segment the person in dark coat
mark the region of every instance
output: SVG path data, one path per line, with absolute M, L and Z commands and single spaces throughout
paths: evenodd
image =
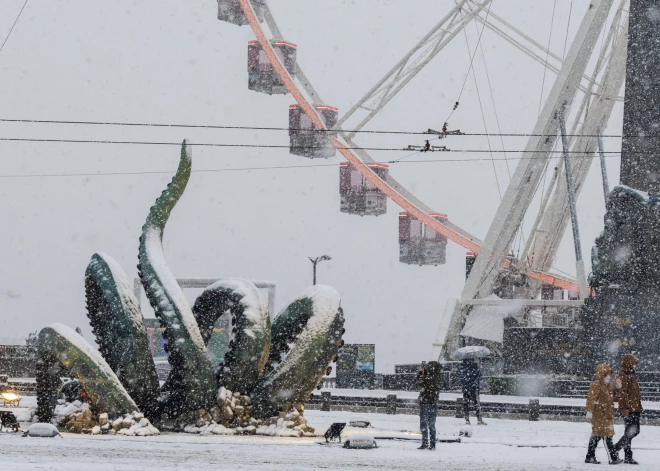
M 625 426 L 625 431 L 623 437 L 619 440 L 615 446 L 616 451 L 623 449 L 625 454 L 624 462 L 627 464 L 638 464 L 633 458 L 633 453 L 631 447 L 632 439 L 640 433 L 640 416 L 643 409 L 641 403 L 641 395 L 638 382 L 635 375 L 635 371 L 637 360 L 634 355 L 627 354 L 622 357 L 621 368 L 616 383 L 615 398 L 618 402 L 618 408 L 621 414 L 624 418 Z
M 482 420 L 480 401 L 480 390 L 481 373 L 479 365 L 475 359 L 464 359 L 461 365 L 461 382 L 463 397 L 463 408 L 466 425 L 470 425 L 469 414 L 469 410 L 470 404 L 474 404 L 475 410 L 479 425 L 488 425 Z
M 613 444 L 612 438 L 615 434 L 613 425 L 614 417 L 614 399 L 615 381 L 613 378 L 612 368 L 606 364 L 599 364 L 596 368 L 595 379 L 590 387 L 586 403 L 587 419 L 592 424 L 592 432 L 588 447 L 588 452 L 584 463 L 597 464 L 601 463 L 596 459 L 595 452 L 598 444 L 601 439 L 605 442 L 610 464 L 618 464 L 623 461 L 618 458 L 618 453 Z
M 436 438 L 436 421 L 438 408 L 437 403 L 441 387 L 441 365 L 436 361 L 432 361 L 427 364 L 422 364 L 419 369 L 416 378 L 415 385 L 419 389 L 420 427 L 422 434 L 422 444 L 418 449 L 426 449 L 435 450 Z

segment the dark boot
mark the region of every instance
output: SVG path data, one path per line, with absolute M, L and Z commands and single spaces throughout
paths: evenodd
M 418 446 L 418 449 L 423 450 L 428 448 L 428 446 L 427 445 L 423 443 L 419 448 Z
M 628 455 L 626 455 L 624 461 L 625 464 L 629 464 L 638 465 L 639 463 L 634 460 L 632 456 L 632 454 Z
M 595 453 L 598 444 L 600 440 L 600 437 L 592 436 L 589 441 L 588 448 L 588 452 L 584 463 L 595 464 L 600 464 L 600 462 L 596 460 Z
M 611 437 L 604 438 L 606 450 L 609 455 L 609 464 L 614 465 L 619 464 L 624 461 L 618 457 L 618 451 L 614 445 Z

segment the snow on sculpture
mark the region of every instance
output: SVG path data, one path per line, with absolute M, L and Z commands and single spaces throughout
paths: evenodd
M 144 287 L 146 295 L 168 339 L 167 349 L 169 362 L 172 367 L 168 383 L 167 397 L 163 398 L 162 406 L 163 412 L 171 416 L 177 416 L 187 411 L 203 408 L 212 402 L 215 397 L 215 384 L 211 362 L 189 304 L 166 263 L 162 243 L 163 232 L 172 210 L 184 192 L 190 177 L 192 160 L 191 150 L 184 140 L 179 166 L 173 179 L 150 210 L 140 238 L 138 273 Z
M 138 272 L 147 296 L 164 331 L 171 372 L 161 387 L 149 349 L 146 329 L 138 303 L 119 264 L 106 254 L 94 253 L 87 268 L 85 280 L 88 316 L 99 347 L 97 352 L 80 336 L 67 327 L 55 324 L 42 330 L 39 337 L 38 414 L 42 422 L 50 421 L 56 401 L 57 362 L 78 378 L 95 412 L 107 413 L 114 426 L 144 412 L 146 422 L 159 423 L 174 429 L 223 433 L 256 433 L 257 427 L 273 435 L 300 436 L 314 432 L 301 416 L 305 402 L 335 359 L 342 341 L 344 319 L 338 292 L 334 288 L 319 285 L 310 287 L 282 310 L 272 323 L 256 287 L 250 281 L 238 278 L 221 280 L 206 288 L 191 307 L 165 261 L 162 243 L 164 229 L 174 207 L 184 192 L 191 173 L 191 147 L 184 140 L 179 166 L 171 182 L 150 210 L 140 238 Z M 215 372 L 206 348 L 217 320 L 224 314 L 231 315 L 232 328 L 228 350 Z M 276 430 L 271 418 L 279 412 L 288 417 L 292 430 Z
M 130 287 L 127 276 L 119 265 L 108 254 L 96 253 L 92 257 L 85 274 L 85 286 L 88 316 L 101 353 L 141 410 L 153 421 L 158 413 L 159 384 L 155 366 L 151 358 L 147 334 L 138 301 Z
M 49 422 L 52 412 L 51 395 L 43 388 L 44 384 L 52 383 L 58 378 L 53 379 L 50 366 L 57 361 L 79 379 L 81 385 L 92 402 L 100 410 L 113 414 L 117 414 L 127 411 L 136 410 L 137 406 L 120 381 L 101 355 L 81 336 L 72 329 L 62 324 L 53 324 L 40 331 L 37 346 L 39 353 L 39 361 L 37 374 L 38 390 L 38 413 L 41 422 Z

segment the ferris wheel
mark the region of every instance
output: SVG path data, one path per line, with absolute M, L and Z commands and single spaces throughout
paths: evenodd
M 296 103 L 289 106 L 290 153 L 312 159 L 333 157 L 337 151 L 348 161 L 339 167 L 341 211 L 352 215 L 377 216 L 386 213 L 388 198 L 404 210 L 399 216 L 400 262 L 418 265 L 444 265 L 447 242 L 452 241 L 466 249 L 466 283 L 460 301 L 446 307 L 434 345 L 434 355 L 440 357 L 457 344 L 461 327 L 472 306 L 498 289 L 503 298 L 535 299 L 541 290 L 543 298 L 557 299 L 557 292 L 567 291 L 569 301 L 577 301 L 588 294 L 586 280 L 577 263 L 578 278 L 573 280 L 550 272 L 569 219 L 569 180 L 579 195 L 597 149 L 599 133 L 607 124 L 624 81 L 627 37 L 627 0 L 619 0 L 613 11 L 614 0 L 592 0 L 565 58 L 559 57 L 490 10 L 492 0 L 457 0 L 454 7 L 379 81 L 341 118 L 339 110 L 321 99 L 297 60 L 297 46 L 284 38 L 265 0 L 218 0 L 218 19 L 237 25 L 249 25 L 257 39 L 248 43 L 248 89 L 267 94 L 291 94 Z M 446 214 L 433 210 L 394 178 L 388 165 L 377 162 L 354 141 L 355 135 L 472 21 L 479 23 L 557 75 L 556 79 L 484 241 L 451 222 Z M 583 157 L 573 162 L 572 177 L 567 181 L 560 166 L 541 200 L 541 206 L 521 257 L 512 257 L 510 249 L 549 162 L 565 119 L 570 113 L 573 117 L 570 133 L 564 132 L 566 150 Z M 349 131 L 342 131 L 342 124 L 362 113 L 367 115 Z M 605 32 L 593 70 L 588 74 L 587 69 L 602 32 Z M 454 133 L 444 128 L 440 131 L 427 131 L 441 138 Z M 573 106 L 579 91 L 583 94 L 578 106 Z

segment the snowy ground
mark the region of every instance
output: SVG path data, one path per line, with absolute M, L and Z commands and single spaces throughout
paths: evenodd
M 407 436 L 408 440 L 378 440 L 379 449 L 373 450 L 346 450 L 336 446 L 320 446 L 321 439 L 291 439 L 268 437 L 199 436 L 182 434 L 165 434 L 158 437 L 119 437 L 76 435 L 66 434 L 64 439 L 23 438 L 16 434 L 0 433 L 0 470 L 157 470 L 173 469 L 224 470 L 279 470 L 340 469 L 344 471 L 380 469 L 389 470 L 505 470 L 517 471 L 594 469 L 583 463 L 590 431 L 589 424 L 551 421 L 532 422 L 517 420 L 490 420 L 487 427 L 472 427 L 473 436 L 458 443 L 439 443 L 435 452 L 417 450 L 419 435 L 400 431 L 416 432 L 418 425 L 416 416 L 307 411 L 309 423 L 322 433 L 331 423 L 360 419 L 369 420 L 376 429 L 367 429 L 376 435 Z M 643 470 L 659 469 L 660 459 L 660 427 L 643 427 L 641 435 L 635 440 L 636 458 L 642 465 L 635 468 Z M 463 420 L 452 418 L 437 418 L 438 435 L 447 437 L 457 435 Z M 603 448 L 598 450 L 598 457 L 607 466 Z M 364 429 L 347 429 L 347 435 Z M 622 434 L 622 426 L 616 426 L 617 435 Z

